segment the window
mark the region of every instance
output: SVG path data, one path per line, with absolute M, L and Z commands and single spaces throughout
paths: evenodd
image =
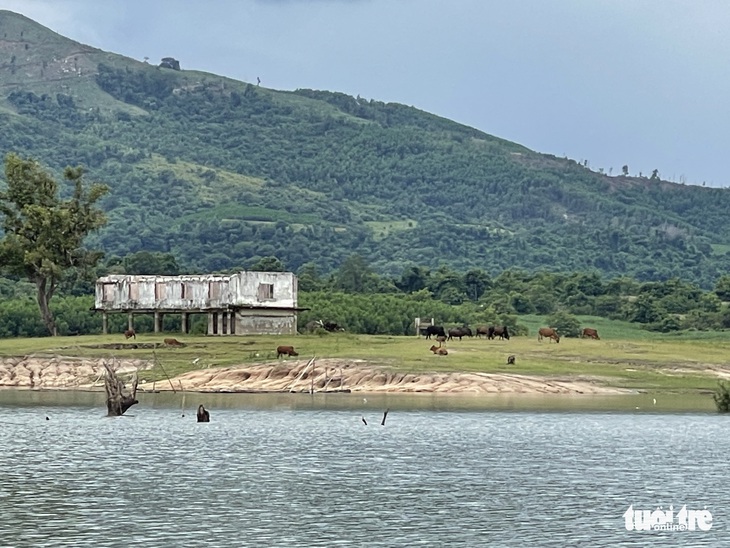
M 274 285 L 272 284 L 260 283 L 258 289 L 258 301 L 269 300 L 274 300 Z
M 185 282 L 181 284 L 181 299 L 193 300 L 193 284 L 189 282 Z
M 155 300 L 160 301 L 160 300 L 164 300 L 166 297 L 166 291 L 167 287 L 166 287 L 165 283 L 156 283 L 155 286 Z
M 114 297 L 116 286 L 116 284 L 112 283 L 105 283 L 103 285 L 102 298 L 103 302 L 114 302 Z
M 138 283 L 134 282 L 129 284 L 128 289 L 128 297 L 130 301 L 138 301 L 139 299 L 139 287 Z

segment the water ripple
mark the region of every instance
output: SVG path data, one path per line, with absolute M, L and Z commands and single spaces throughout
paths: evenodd
M 724 471 L 730 446 L 725 419 L 712 415 L 637 415 L 602 413 L 539 413 L 400 411 L 389 414 L 387 427 L 361 425 L 359 415 L 350 410 L 217 409 L 210 424 L 198 424 L 171 407 L 138 408 L 133 416 L 113 420 L 102 417 L 98 407 L 68 406 L 54 409 L 54 419 L 47 422 L 38 407 L 0 406 L 0 546 L 188 547 L 211 546 L 514 546 L 520 542 L 543 546 L 635 546 L 658 545 L 719 546 L 727 533 L 725 514 L 730 502 Z M 711 510 L 715 519 L 711 532 L 627 532 L 622 516 L 630 504 L 643 509 L 672 505 Z

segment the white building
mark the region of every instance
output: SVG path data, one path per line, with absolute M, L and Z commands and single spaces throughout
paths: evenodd
M 165 314 L 178 313 L 182 316 L 182 333 L 188 333 L 190 314 L 208 314 L 208 335 L 261 334 L 297 334 L 297 277 L 292 273 L 243 271 L 233 275 L 184 275 L 180 276 L 128 275 L 113 275 L 100 278 L 96 281 L 95 294 L 95 310 L 102 312 L 103 333 L 107 333 L 108 313 L 128 313 L 128 325 L 132 330 L 134 314 L 154 314 L 154 332 L 162 332 L 162 319 Z

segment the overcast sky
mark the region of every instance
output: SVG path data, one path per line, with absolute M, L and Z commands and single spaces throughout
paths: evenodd
M 730 186 L 730 69 L 730 0 L 120 0 L 0 0 L 0 8 L 19 12 L 65 36 L 101 49 L 156 63 L 165 56 L 177 57 L 183 69 L 202 70 L 254 83 L 259 76 L 262 86 L 285 90 L 308 88 L 342 92 L 355 96 L 410 105 L 543 152 L 589 162 L 591 168 L 617 174 L 627 164 L 632 175 L 657 169 L 664 179 L 716 186 Z

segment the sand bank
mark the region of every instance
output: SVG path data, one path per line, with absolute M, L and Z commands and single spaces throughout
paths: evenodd
M 546 393 L 619 394 L 631 391 L 605 386 L 601 379 L 582 377 L 544 377 L 497 373 L 442 372 L 420 373 L 396 372 L 358 360 L 317 359 L 313 367 L 308 360 L 293 360 L 195 370 L 173 378 L 172 383 L 176 390 L 204 392 L 288 392 L 331 391 L 417 393 Z M 0 387 L 34 389 L 103 389 L 104 359 L 57 356 L 26 356 L 20 357 L 0 358 Z M 125 373 L 152 368 L 152 364 L 149 360 L 115 360 L 117 372 Z M 139 383 L 140 390 L 171 390 L 170 382 L 166 379 L 152 383 Z

